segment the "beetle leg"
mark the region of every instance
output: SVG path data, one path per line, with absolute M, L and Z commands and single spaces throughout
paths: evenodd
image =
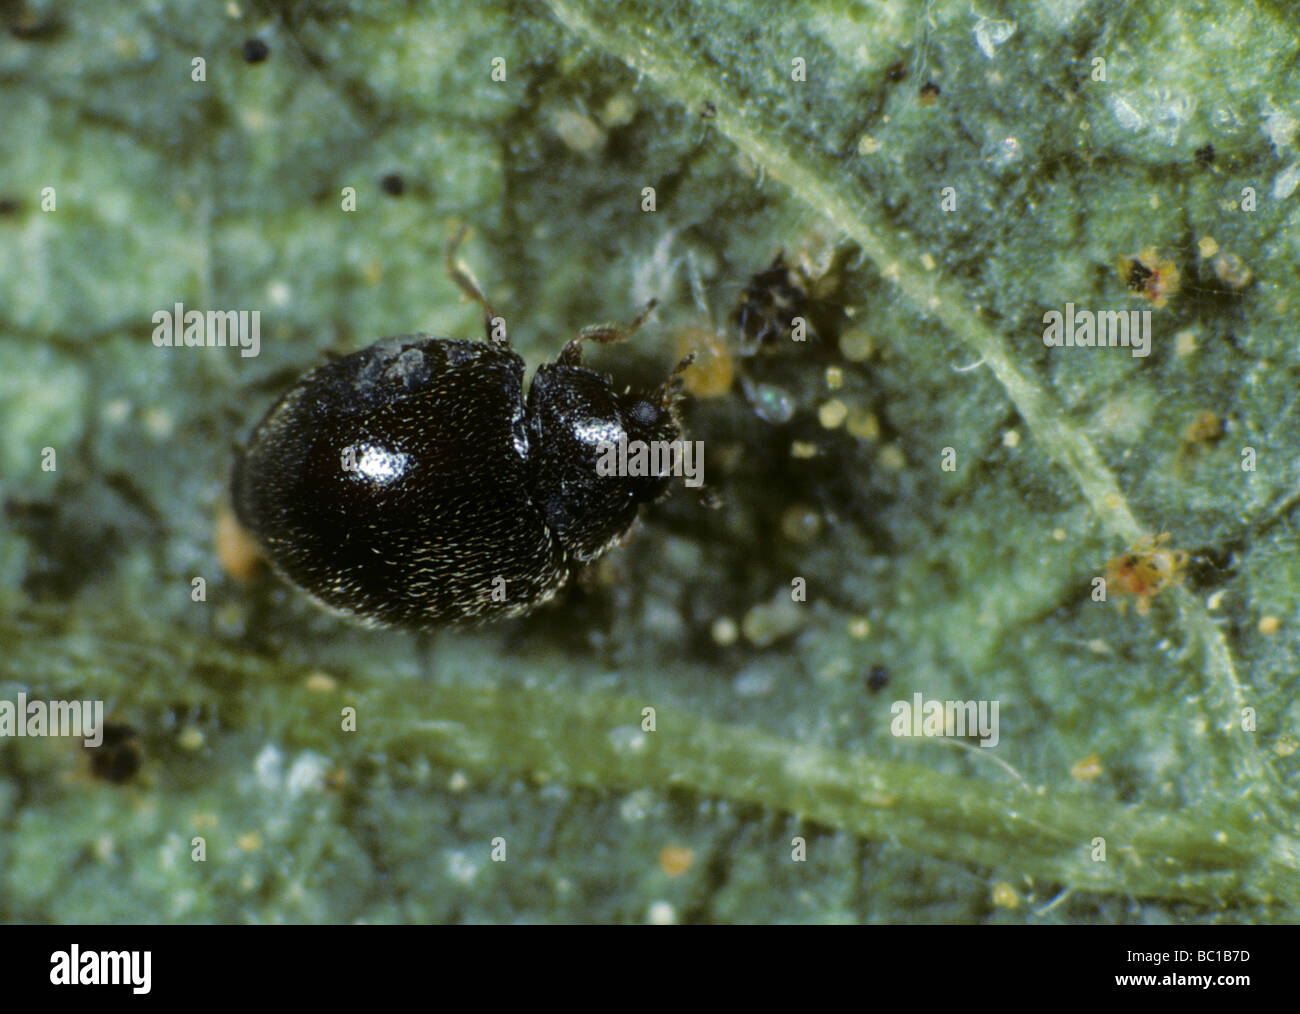
M 446 253 L 445 266 L 448 276 L 468 298 L 480 304 L 484 312 L 485 336 L 489 342 L 509 347 L 509 336 L 502 331 L 503 342 L 493 334 L 493 323 L 498 316 L 470 272 L 459 263 L 454 254 L 469 231 L 469 226 L 461 225 L 450 240 Z

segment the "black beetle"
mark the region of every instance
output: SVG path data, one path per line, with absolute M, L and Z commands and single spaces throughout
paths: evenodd
M 488 340 L 472 341 L 417 335 L 394 336 L 312 370 L 300 378 L 258 424 L 235 464 L 231 492 L 236 515 L 278 571 L 321 603 L 372 625 L 427 628 L 521 616 L 555 596 L 572 574 L 620 541 L 634 522 L 640 504 L 660 498 L 670 482 L 668 475 L 598 475 L 597 460 L 607 441 L 679 441 L 681 429 L 676 407 L 686 357 L 655 392 L 617 394 L 606 377 L 580 365 L 583 341 L 614 343 L 628 339 L 654 307 L 653 301 L 630 325 L 587 328 L 566 344 L 556 361 L 539 367 L 524 398 L 524 366 L 483 294 L 453 260 L 463 229 L 447 250 L 448 273 L 485 310 Z

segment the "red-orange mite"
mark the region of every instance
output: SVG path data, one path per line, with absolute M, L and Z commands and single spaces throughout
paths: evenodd
M 1154 247 L 1148 247 L 1135 256 L 1121 258 L 1118 265 L 1119 273 L 1130 290 L 1150 300 L 1156 309 L 1165 306 L 1169 298 L 1179 291 L 1181 281 L 1179 268 L 1171 261 L 1162 258 Z
M 1137 601 L 1137 613 L 1144 616 L 1150 611 L 1150 601 L 1165 588 L 1183 580 L 1188 554 L 1184 551 L 1167 548 L 1171 535 L 1165 534 L 1143 536 L 1131 547 L 1108 563 L 1105 578 L 1108 590 L 1135 597 Z M 1118 599 L 1121 609 L 1125 607 L 1126 599 Z

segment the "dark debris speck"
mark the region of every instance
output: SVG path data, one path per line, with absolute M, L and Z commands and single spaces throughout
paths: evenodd
M 102 743 L 97 747 L 89 747 L 91 770 L 96 777 L 113 784 L 126 784 L 140 771 L 142 752 L 137 731 L 128 724 L 110 721 L 104 723 Z
M 250 38 L 243 44 L 241 52 L 244 60 L 251 64 L 263 63 L 269 56 L 270 51 L 268 46 L 261 40 L 257 38 Z

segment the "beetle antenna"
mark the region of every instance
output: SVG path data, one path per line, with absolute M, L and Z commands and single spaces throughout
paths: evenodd
M 677 363 L 657 392 L 663 407 L 670 408 L 680 393 L 683 385 L 682 375 L 694 362 L 696 358 L 696 351 L 691 351 Z
M 658 300 L 652 298 L 635 318 L 626 325 L 607 324 L 595 325 L 584 328 L 563 347 L 558 361 L 565 365 L 579 365 L 581 361 L 581 344 L 586 341 L 593 341 L 602 344 L 616 344 L 626 341 L 637 331 L 658 305 Z

